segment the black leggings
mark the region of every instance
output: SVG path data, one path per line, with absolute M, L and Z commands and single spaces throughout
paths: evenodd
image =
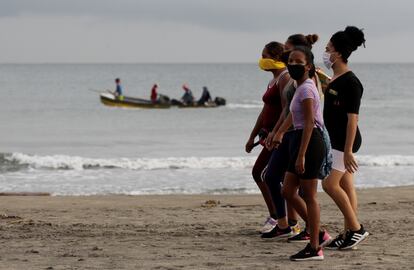
M 269 160 L 272 152 L 268 151 L 266 147 L 263 147 L 263 148 L 258 157 L 259 158 L 257 158 L 252 170 L 252 175 L 256 183 L 259 183 L 264 181 L 263 177 L 263 172 L 268 163 Z
M 269 188 L 276 211 L 277 218 L 284 218 L 286 215 L 286 204 L 285 200 L 282 195 L 281 187 L 281 183 L 283 182 L 286 170 L 287 170 L 289 162 L 289 142 L 292 136 L 293 132 L 287 132 L 284 136 L 282 142 L 278 147 L 278 148 L 273 150 L 272 154 L 267 166 L 265 174 L 265 181 Z

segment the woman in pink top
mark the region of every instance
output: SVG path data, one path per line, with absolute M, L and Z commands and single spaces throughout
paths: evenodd
M 323 162 L 326 150 L 321 129 L 324 125 L 320 107 L 320 100 L 318 91 L 314 82 L 311 78 L 315 71 L 312 52 L 307 47 L 295 47 L 289 55 L 288 68 L 291 78 L 295 80 L 297 84 L 297 88 L 293 97 L 290 107 L 291 112 L 277 132 L 275 136 L 280 142 L 284 134 L 293 123 L 294 133 L 289 144 L 290 159 L 284 182 L 283 194 L 287 201 L 297 209 L 303 208 L 294 205 L 305 202 L 307 211 L 306 213 L 299 213 L 306 222 L 309 228 L 310 243 L 302 250 L 289 258 L 292 260 L 324 260 L 322 249 L 319 245 L 319 226 L 320 212 L 317 197 L 318 174 Z M 300 199 L 297 193 L 299 186 L 303 192 L 303 200 Z

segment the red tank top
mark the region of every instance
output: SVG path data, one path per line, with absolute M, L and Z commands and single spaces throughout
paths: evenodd
M 289 71 L 285 70 L 278 77 L 275 82 L 272 86 L 268 85 L 267 90 L 263 96 L 262 99 L 265 105 L 263 109 L 262 120 L 262 127 L 270 131 L 271 131 L 277 122 L 282 111 L 281 95 L 279 88 L 279 80 Z

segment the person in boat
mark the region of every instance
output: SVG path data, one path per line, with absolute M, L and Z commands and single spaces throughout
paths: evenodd
M 185 92 L 181 99 L 181 102 L 185 105 L 189 105 L 193 104 L 194 100 L 194 97 L 191 90 L 190 89 L 185 83 L 182 87 Z
M 123 96 L 123 92 L 121 84 L 120 78 L 116 78 L 115 81 L 116 85 L 116 89 L 113 93 L 116 98 L 121 98 Z
M 202 105 L 209 102 L 212 102 L 212 99 L 209 91 L 208 90 L 208 89 L 205 85 L 203 88 L 203 91 L 201 96 L 197 103 L 200 105 Z
M 151 91 L 151 96 L 150 98 L 152 103 L 155 104 L 157 103 L 164 104 L 170 103 L 170 99 L 168 96 L 161 94 L 158 93 L 158 84 L 155 83 L 152 88 Z
M 158 100 L 158 93 L 157 88 L 158 90 L 158 84 L 155 83 L 152 88 L 151 91 L 151 98 L 150 96 L 152 103 L 156 103 Z

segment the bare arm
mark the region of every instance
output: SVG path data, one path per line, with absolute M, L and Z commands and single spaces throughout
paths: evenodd
M 283 109 L 282 112 L 279 117 L 279 118 L 272 131 L 272 134 L 275 134 L 279 129 L 283 123 L 286 118 L 285 117 L 283 112 L 285 111 Z
M 293 120 L 291 112 L 290 112 L 286 118 L 285 118 L 283 122 L 280 126 L 277 132 L 280 133 L 284 133 L 282 134 L 286 133 L 287 129 L 288 131 L 289 129 L 292 125 L 293 124 Z
M 248 138 L 253 139 L 258 135 L 258 134 L 262 126 L 263 116 L 262 117 L 263 113 L 263 109 L 265 108 L 263 108 L 258 117 L 252 131 L 251 132 L 250 137 Z
M 274 127 L 266 139 L 266 147 L 269 151 L 273 149 L 275 145 L 274 144 L 273 139 L 276 133 L 286 118 L 285 113 L 287 109 L 288 103 L 285 95 L 283 95 L 283 91 L 288 84 L 290 80 L 290 76 L 284 76 L 282 81 L 280 82 L 279 89 L 283 89 L 279 91 L 280 99 L 281 101 L 282 109 L 277 122 L 276 123 Z
M 284 113 L 288 104 L 287 103 L 286 97 L 283 95 L 283 91 L 289 82 L 290 78 L 289 76 L 284 76 L 279 85 L 279 89 L 281 89 L 279 92 L 280 98 L 281 100 L 282 110 L 280 114 L 279 118 L 272 131 L 273 134 L 279 129 L 286 117 L 285 118 Z
M 298 155 L 295 166 L 296 170 L 299 174 L 303 174 L 305 171 L 305 156 L 309 143 L 312 133 L 314 126 L 313 99 L 308 98 L 308 99 L 303 100 L 302 104 L 302 108 L 304 112 L 304 126 L 299 150 Z
M 358 165 L 353 155 L 353 154 L 352 150 L 357 130 L 358 118 L 358 114 L 350 113 L 347 114 L 348 118 L 346 134 L 346 138 L 344 150 L 344 163 L 345 167 L 349 172 L 353 173 L 357 171 L 358 167 Z
M 263 114 L 264 106 L 263 108 L 258 117 L 251 133 L 247 142 L 245 146 L 245 151 L 248 153 L 250 153 L 253 148 L 254 143 L 254 139 L 258 134 L 262 126 L 263 118 Z M 263 105 L 265 106 L 267 105 Z
M 290 112 L 286 118 L 285 118 L 283 122 L 280 126 L 278 130 L 276 130 L 267 143 L 266 147 L 270 150 L 270 149 L 277 148 L 279 144 L 281 144 L 283 137 L 286 131 L 292 126 L 293 122 L 292 116 Z

